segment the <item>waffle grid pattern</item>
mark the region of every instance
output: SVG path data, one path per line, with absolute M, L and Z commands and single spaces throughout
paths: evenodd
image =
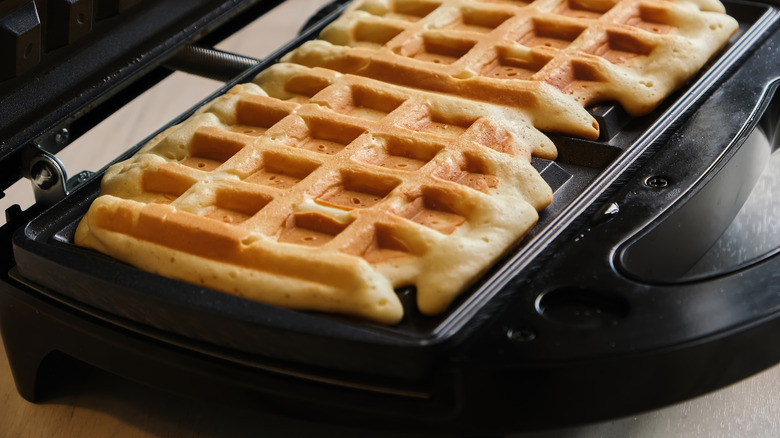
M 646 114 L 699 70 L 713 54 L 723 46 L 737 27 L 736 21 L 723 13 L 723 6 L 715 0 L 538 0 L 530 2 L 511 0 L 359 0 L 341 17 L 322 32 L 319 40 L 310 42 L 287 56 L 287 61 L 373 77 L 381 80 L 509 105 L 534 86 L 528 82 L 545 82 L 572 96 L 585 107 L 602 102 L 618 102 L 632 115 Z
M 721 4 L 710 0 L 536 0 L 532 2 L 456 0 L 358 0 L 351 9 L 322 32 L 321 40 L 308 42 L 257 76 L 253 83 L 240 85 L 200 109 L 189 120 L 160 134 L 129 160 L 112 166 L 104 175 L 100 195 L 77 227 L 75 242 L 154 273 L 282 307 L 345 314 L 385 324 L 399 323 L 404 314 L 396 289 L 414 285 L 419 313 L 438 315 L 529 231 L 552 198 L 552 191 L 530 163 L 532 156 L 555 160 L 556 147 L 543 131 L 595 140 L 600 127 L 582 105 L 616 99 L 631 113 L 646 112 L 696 71 L 727 41 L 734 20 L 722 14 Z
M 103 178 L 103 195 L 97 199 L 77 232 L 77 241 L 153 272 L 287 307 L 345 313 L 386 323 L 396 322 L 403 316 L 395 288 L 415 284 L 419 310 L 425 314 L 440 314 L 465 287 L 532 227 L 539 211 L 551 201 L 551 190 L 530 164 L 531 155 L 549 154 L 554 145 L 528 122 L 522 123 L 525 113 L 385 84 L 361 77 L 279 63 L 257 77 L 256 84 L 241 85 L 203 109 L 191 119 L 148 144 L 129 161 L 112 167 Z M 202 258 L 212 261 L 204 270 Z

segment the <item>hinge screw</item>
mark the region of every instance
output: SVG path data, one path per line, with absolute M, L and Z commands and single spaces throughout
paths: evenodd
M 532 329 L 526 328 L 521 329 L 510 329 L 506 330 L 506 336 L 510 341 L 522 343 L 526 342 L 530 342 L 536 338 L 536 333 Z
M 32 180 L 35 185 L 41 189 L 46 190 L 55 185 L 58 181 L 58 175 L 52 165 L 46 161 L 39 161 L 32 166 L 31 173 Z
M 55 133 L 54 139 L 55 143 L 60 146 L 66 145 L 68 143 L 70 134 L 68 129 L 66 128 L 62 128 L 56 135 Z
M 667 186 L 669 182 L 667 179 L 661 176 L 652 176 L 645 179 L 645 184 L 650 187 L 658 189 L 659 188 L 663 188 Z

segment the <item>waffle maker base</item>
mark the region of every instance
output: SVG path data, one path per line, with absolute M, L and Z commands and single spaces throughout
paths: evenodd
M 484 434 L 565 426 L 621 416 L 669 404 L 722 387 L 780 362 L 775 336 L 780 330 L 780 261 L 777 248 L 716 273 L 685 274 L 736 214 L 778 141 L 780 10 L 766 3 L 727 2 L 728 11 L 741 22 L 740 32 L 725 52 L 688 86 L 650 116 L 631 120 L 616 107 L 593 108 L 605 134 L 597 142 L 555 137 L 561 156 L 557 162 L 534 162 L 555 191 L 555 202 L 543 212 L 538 228 L 439 318 L 423 317 L 406 305 L 408 317 L 396 327 L 383 327 L 344 318 L 279 309 L 152 275 L 73 245 L 72 230 L 98 192 L 98 177 L 14 231 L 3 228 L 13 244 L 13 258 L 0 285 L 0 327 L 17 387 L 22 397 L 33 401 L 45 399 L 53 363 L 63 354 L 138 382 L 196 397 L 331 422 L 405 430 Z M 768 140 L 762 143 L 745 141 L 757 130 Z M 406 304 L 413 302 L 414 290 L 398 291 Z M 235 80 L 239 83 L 256 74 L 256 69 Z

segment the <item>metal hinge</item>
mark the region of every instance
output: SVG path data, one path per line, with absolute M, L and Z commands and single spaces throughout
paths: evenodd
M 62 128 L 53 135 L 49 137 L 47 142 L 40 142 L 33 144 L 27 159 L 29 175 L 32 185 L 34 197 L 37 204 L 48 206 L 52 205 L 64 198 L 76 188 L 88 180 L 95 173 L 88 171 L 83 171 L 69 179 L 63 164 L 55 155 L 47 150 L 53 148 L 46 143 L 54 142 L 54 150 L 61 150 L 69 141 L 69 132 L 67 128 Z

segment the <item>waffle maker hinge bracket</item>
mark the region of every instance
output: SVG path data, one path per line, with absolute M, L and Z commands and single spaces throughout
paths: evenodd
M 65 197 L 77 187 L 89 179 L 93 172 L 87 171 L 80 172 L 75 176 L 69 179 L 64 165 L 50 150 L 61 150 L 69 141 L 69 129 L 61 128 L 53 135 L 47 137 L 45 141 L 40 141 L 32 144 L 25 156 L 24 163 L 27 170 L 26 176 L 31 180 L 35 202 L 45 206 L 53 205 Z

